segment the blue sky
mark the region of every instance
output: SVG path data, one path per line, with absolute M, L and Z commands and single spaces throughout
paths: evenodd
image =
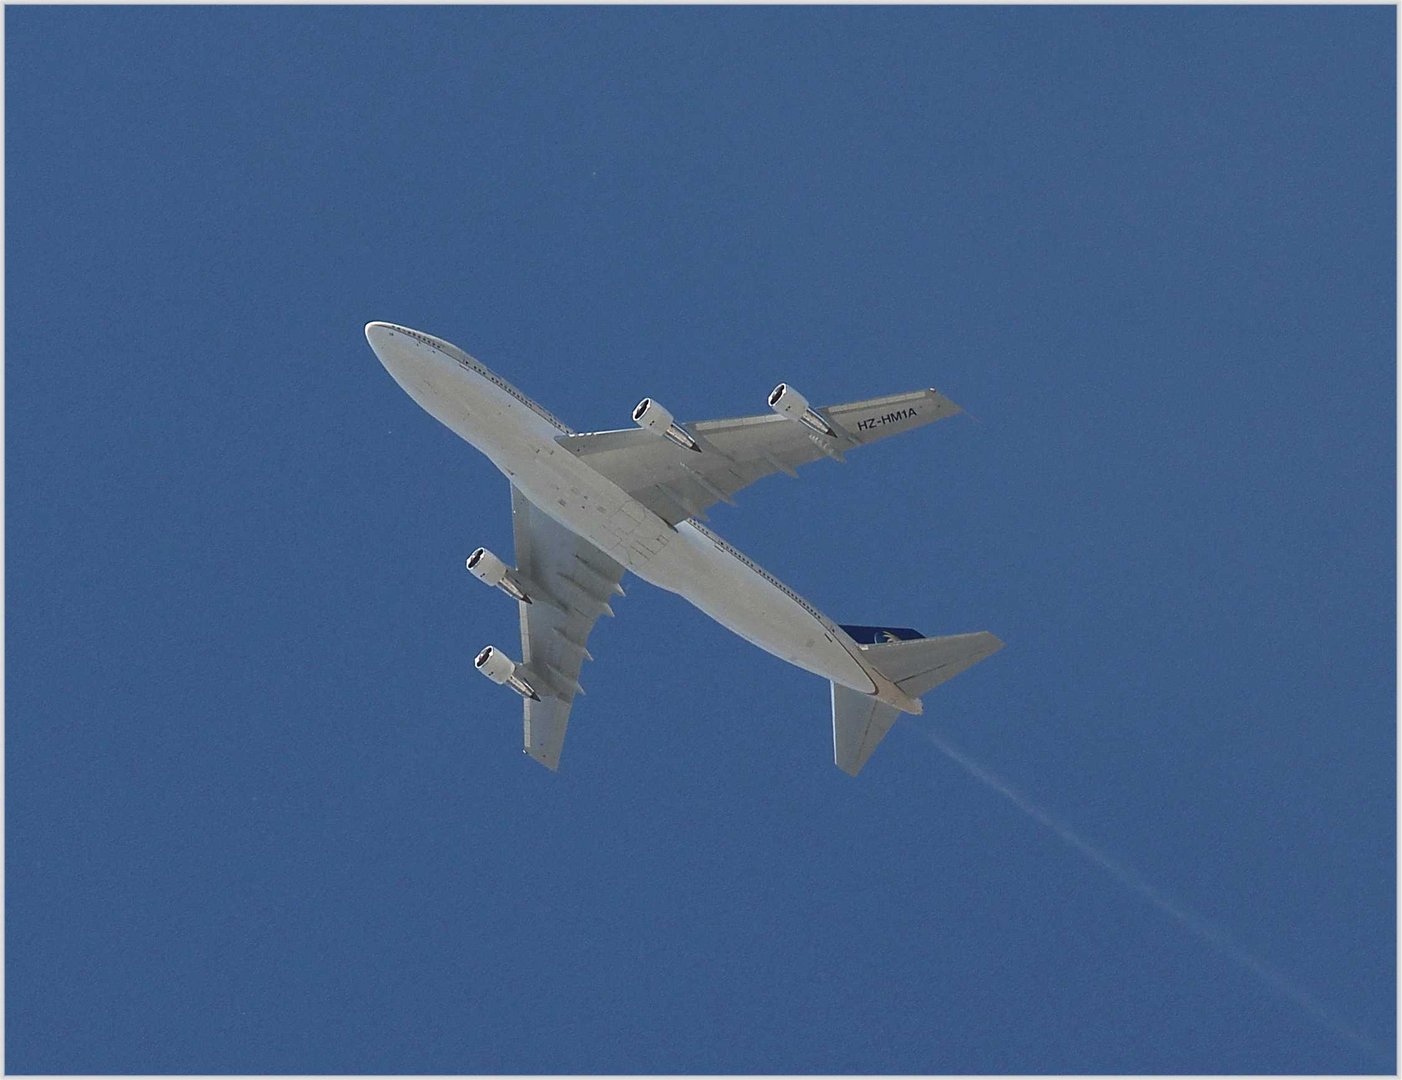
M 10 7 L 6 17 L 7 434 L 6 1063 L 11 1072 L 1392 1072 L 1395 1017 L 1395 274 L 1394 11 L 1389 8 L 495 9 Z M 639 580 L 596 634 L 558 776 L 521 756 L 519 702 L 470 670 L 483 643 L 515 647 L 515 610 L 462 570 L 475 545 L 511 551 L 507 483 L 485 460 L 415 407 L 374 360 L 360 330 L 372 318 L 413 325 L 459 344 L 579 430 L 621 427 L 644 394 L 688 420 L 754 413 L 779 379 L 822 404 L 935 385 L 974 414 L 750 490 L 711 525 L 837 620 L 999 633 L 1008 648 L 929 697 L 925 717 L 898 725 L 855 782 L 832 766 L 827 689 Z M 1234 959 L 938 750 L 930 732 L 1232 943 Z M 1240 958 L 1280 973 L 1379 1051 L 1340 1036 Z

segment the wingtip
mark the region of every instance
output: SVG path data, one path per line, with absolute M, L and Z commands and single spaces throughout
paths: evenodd
M 543 766 L 552 772 L 558 772 L 559 766 L 559 757 L 553 759 L 535 752 L 529 745 L 522 748 L 522 753 Z

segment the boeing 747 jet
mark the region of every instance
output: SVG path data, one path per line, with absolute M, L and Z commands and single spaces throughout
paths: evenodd
M 520 607 L 521 661 L 491 645 L 473 661 L 481 673 L 524 698 L 524 753 L 557 770 L 568 722 L 592 627 L 620 595 L 625 571 L 682 597 L 737 635 L 779 658 L 830 681 L 835 764 L 855 777 L 900 713 L 919 714 L 923 695 L 1003 647 L 989 631 L 931 638 L 908 628 L 837 624 L 702 524 L 707 509 L 761 478 L 827 457 L 840 461 L 854 449 L 955 414 L 960 408 L 933 388 L 819 409 L 783 382 L 768 396 L 768 414 L 684 424 L 648 397 L 635 406 L 631 429 L 578 434 L 463 351 L 428 334 L 385 322 L 370 322 L 364 330 L 371 348 L 395 381 L 428 413 L 487 456 L 510 481 L 516 566 L 480 547 L 466 559 L 469 572 L 505 593 Z

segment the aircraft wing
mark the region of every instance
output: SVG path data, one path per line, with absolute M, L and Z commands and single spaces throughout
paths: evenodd
M 517 568 L 532 584 L 531 603 L 519 602 L 523 668 L 541 700 L 524 700 L 524 751 L 552 770 L 557 769 L 574 696 L 583 692 L 578 680 L 584 659 L 592 659 L 585 646 L 590 632 L 600 615 L 613 613 L 608 600 L 624 593 L 619 584 L 624 571 L 618 562 L 541 511 L 512 485 L 512 515 Z
M 795 476 L 797 467 L 824 457 L 842 460 L 847 451 L 961 412 L 960 407 L 936 391 L 929 389 L 812 410 L 834 434 L 820 434 L 801 422 L 775 413 L 681 425 L 697 446 L 695 451 L 643 427 L 563 436 L 556 441 L 671 524 L 693 517 L 705 518 L 704 510 L 720 501 L 731 502 L 733 494 L 761 478 L 781 471 Z

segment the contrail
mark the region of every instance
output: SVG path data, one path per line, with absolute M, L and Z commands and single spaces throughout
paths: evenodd
M 1314 997 L 1282 973 L 1250 953 L 1222 928 L 1184 908 L 1134 871 L 1082 838 L 1068 825 L 1035 803 L 1002 778 L 980 765 L 932 731 L 913 724 L 934 745 L 969 774 L 1007 799 L 1130 890 L 1147 900 L 1196 936 L 1253 974 L 1278 995 L 1294 1003 L 1333 1034 L 1382 1060 L 1388 1060 L 1388 1055 L 1359 1031 L 1335 1015 Z

